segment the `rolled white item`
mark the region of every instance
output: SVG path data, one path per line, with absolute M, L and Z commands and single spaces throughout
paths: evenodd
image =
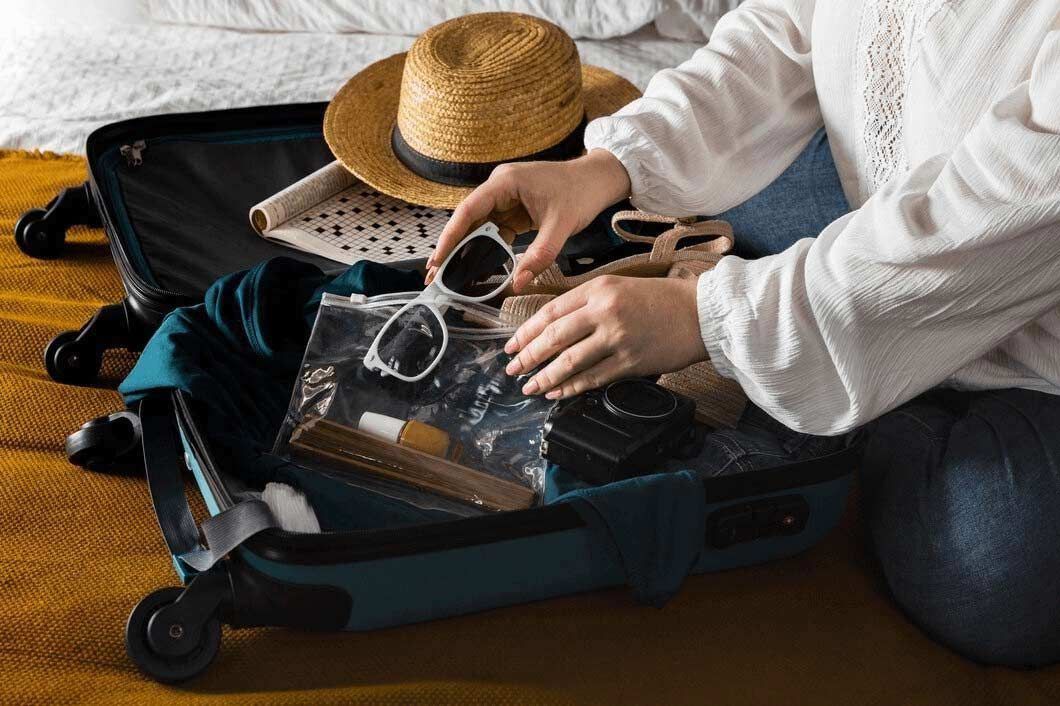
M 270 482 L 265 487 L 260 497 L 269 507 L 280 526 L 284 531 L 303 533 L 321 533 L 319 521 L 305 494 L 295 487 L 280 482 Z
M 391 443 L 398 444 L 401 433 L 407 422 L 403 420 L 374 412 L 364 412 L 358 422 L 358 429 L 366 433 Z

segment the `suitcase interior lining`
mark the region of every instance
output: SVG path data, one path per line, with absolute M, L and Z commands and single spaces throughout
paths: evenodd
M 119 159 L 114 171 L 136 237 L 129 239 L 138 244 L 158 287 L 198 299 L 217 278 L 273 257 L 286 256 L 311 262 L 327 272 L 337 272 L 344 268 L 341 264 L 269 242 L 250 228 L 248 214 L 250 207 L 333 160 L 324 140 L 318 135 L 303 135 L 278 139 L 224 140 L 160 138 L 148 141 L 139 166 L 132 166 Z

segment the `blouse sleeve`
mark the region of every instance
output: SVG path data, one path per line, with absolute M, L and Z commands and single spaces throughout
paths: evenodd
M 602 148 L 617 156 L 631 177 L 632 203 L 643 210 L 677 216 L 718 213 L 739 204 L 769 184 L 790 165 L 822 122 L 815 91 L 810 59 L 810 29 L 814 0 L 751 0 L 723 16 L 715 27 L 708 45 L 679 67 L 659 72 L 651 79 L 644 96 L 612 115 L 592 121 L 584 134 L 587 149 Z
M 751 261 L 728 256 L 698 281 L 698 301 L 702 336 L 712 360 L 722 373 L 737 378 L 750 398 L 780 421 L 799 431 L 836 435 L 868 421 L 940 383 L 1060 304 L 1060 80 L 1060 29 L 1049 32 L 1036 57 L 1030 77 L 995 102 L 952 153 L 937 156 L 892 179 L 856 211 L 829 225 L 816 239 L 803 239 L 781 254 Z

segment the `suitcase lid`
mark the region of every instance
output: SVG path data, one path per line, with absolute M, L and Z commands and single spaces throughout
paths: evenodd
M 206 288 L 219 277 L 266 259 L 282 255 L 308 261 L 327 271 L 339 271 L 343 265 L 262 239 L 250 226 L 247 215 L 251 206 L 334 160 L 320 133 L 326 102 L 154 116 L 128 120 L 101 127 L 89 135 L 86 148 L 91 187 L 126 287 L 139 302 L 165 312 L 176 306 L 200 301 Z

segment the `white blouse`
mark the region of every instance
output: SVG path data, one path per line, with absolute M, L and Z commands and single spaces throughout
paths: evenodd
M 610 150 L 632 177 L 632 203 L 645 210 L 675 215 L 718 214 L 755 194 L 785 170 L 820 126 L 824 124 L 846 196 L 856 210 L 779 254 L 751 261 L 728 256 L 698 281 L 698 302 L 702 336 L 715 367 L 739 381 L 751 399 L 788 427 L 808 433 L 836 434 L 853 429 L 940 383 L 963 389 L 1022 387 L 1060 395 L 1060 5 L 1054 0 L 751 0 L 721 19 L 708 44 L 683 65 L 654 76 L 643 98 L 587 127 L 585 146 Z

